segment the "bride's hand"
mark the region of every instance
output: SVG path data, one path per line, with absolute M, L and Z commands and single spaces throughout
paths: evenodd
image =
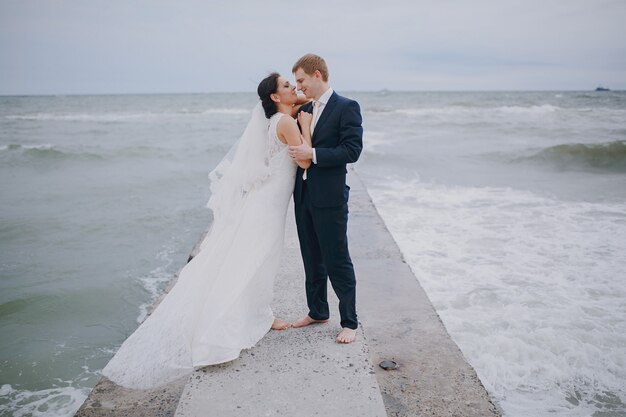
M 313 117 L 311 113 L 306 113 L 308 112 L 301 111 L 298 115 L 298 121 L 302 129 L 306 128 L 310 129 Z

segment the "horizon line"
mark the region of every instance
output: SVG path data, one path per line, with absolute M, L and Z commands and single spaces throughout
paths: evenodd
M 119 92 L 79 93 L 0 93 L 0 97 L 56 97 L 79 96 L 121 96 L 144 95 L 198 95 L 221 94 L 256 94 L 256 92 L 250 91 L 208 91 L 204 92 Z M 504 89 L 482 90 L 397 90 L 390 89 L 364 90 L 345 89 L 347 90 L 340 90 L 349 93 L 487 93 L 500 93 L 514 92 L 518 93 L 529 92 L 621 92 L 626 91 L 626 89 L 610 89 L 607 91 L 598 91 L 595 89 Z

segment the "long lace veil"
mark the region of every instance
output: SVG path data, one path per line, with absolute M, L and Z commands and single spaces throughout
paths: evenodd
M 269 175 L 269 147 L 268 132 L 269 120 L 266 118 L 260 102 L 254 108 L 249 121 L 242 135 L 216 167 L 209 175 L 211 196 L 206 206 L 213 211 L 214 222 L 222 222 L 236 216 L 240 213 L 247 196 L 254 188 L 266 180 Z

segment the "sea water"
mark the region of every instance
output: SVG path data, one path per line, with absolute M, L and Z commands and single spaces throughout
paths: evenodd
M 366 125 L 365 152 L 357 167 L 377 208 L 449 332 L 506 416 L 626 416 L 626 197 L 626 93 L 599 94 L 582 92 L 500 93 L 395 93 L 364 96 Z
M 356 166 L 377 208 L 450 333 L 506 416 L 618 416 L 626 414 L 626 96 L 619 92 L 382 93 L 347 93 L 361 102 L 365 126 L 364 151 Z M 240 134 L 256 101 L 253 94 L 0 97 L 0 321 L 0 416 L 71 416 L 99 378 L 100 370 L 142 319 L 167 282 L 185 263 L 188 252 L 212 218 L 205 206 L 209 194 L 206 176 Z

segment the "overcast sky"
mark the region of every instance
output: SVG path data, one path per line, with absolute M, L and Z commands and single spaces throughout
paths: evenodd
M 291 64 L 304 53 L 313 52 L 324 56 L 330 67 L 332 86 L 342 91 L 410 90 L 589 90 L 601 85 L 616 89 L 626 89 L 626 0 L 378 0 L 290 1 L 130 0 L 0 0 L 0 94 L 57 94 L 255 91 L 256 85 L 268 72 L 276 70 L 290 77 Z

